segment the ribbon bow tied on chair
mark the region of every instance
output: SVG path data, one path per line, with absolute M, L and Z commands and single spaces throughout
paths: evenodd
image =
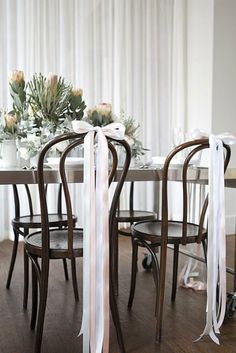
M 84 201 L 84 213 L 83 222 L 84 226 L 83 245 L 83 316 L 80 334 L 83 334 L 83 353 L 109 353 L 109 214 L 108 191 L 108 146 L 106 136 L 119 140 L 124 138 L 125 127 L 119 123 L 113 123 L 103 127 L 95 127 L 84 121 L 73 121 L 73 130 L 77 133 L 87 133 L 84 140 Z M 94 135 L 96 131 L 96 153 L 94 158 Z M 96 166 L 96 184 L 95 181 L 95 164 Z
M 205 138 L 209 138 L 210 151 L 209 170 L 209 203 L 208 232 L 207 255 L 207 294 L 206 317 L 206 324 L 204 330 L 199 339 L 208 334 L 216 344 L 220 344 L 217 335 L 224 319 L 226 307 L 226 257 L 225 234 L 225 208 L 224 185 L 224 156 L 223 143 L 231 145 L 236 143 L 236 136 L 230 133 L 225 133 L 217 135 L 203 133 L 196 129 L 195 129 L 192 134 L 193 139 Z M 217 297 L 217 289 L 218 291 L 218 300 Z

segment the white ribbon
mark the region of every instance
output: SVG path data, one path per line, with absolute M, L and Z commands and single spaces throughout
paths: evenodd
M 226 307 L 226 257 L 225 234 L 225 208 L 224 185 L 224 153 L 223 142 L 231 145 L 236 143 L 236 136 L 229 133 L 225 133 L 218 135 L 211 134 L 209 137 L 210 151 L 209 174 L 209 201 L 208 234 L 207 257 L 207 294 L 206 317 L 206 324 L 204 330 L 199 339 L 208 334 L 216 344 L 219 344 L 219 338 L 215 335 L 221 332 L 219 331 L 224 319 Z M 192 138 L 196 139 L 208 137 L 209 135 L 202 133 L 197 128 L 192 134 Z M 218 290 L 218 300 L 216 297 Z
M 85 121 L 72 121 L 73 130 L 77 133 L 87 133 L 84 140 L 84 221 L 83 244 L 83 313 L 82 324 L 80 334 L 83 334 L 83 353 L 109 353 L 109 213 L 108 190 L 108 147 L 105 135 L 118 140 L 124 138 L 125 127 L 121 124 L 117 123 L 113 123 L 101 128 L 92 126 Z M 94 133 L 97 132 L 96 139 L 96 152 L 94 160 Z M 95 181 L 95 165 L 96 167 L 96 184 Z

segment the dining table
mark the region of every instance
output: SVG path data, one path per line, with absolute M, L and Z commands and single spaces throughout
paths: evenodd
M 36 168 L 8 167 L 0 167 L 0 185 L 23 184 L 37 184 L 37 172 Z M 147 166 L 143 165 L 129 168 L 128 175 L 127 173 L 126 181 L 155 181 L 157 182 L 162 180 L 162 165 Z M 188 176 L 188 181 L 193 183 L 204 184 L 208 184 L 208 168 L 196 166 L 189 167 Z M 83 183 L 83 166 L 76 167 L 74 166 L 67 169 L 67 181 L 70 183 Z M 44 175 L 45 179 L 45 183 L 56 183 L 60 182 L 60 178 L 57 170 L 58 169 L 46 166 Z M 236 168 L 231 168 L 229 167 L 225 174 L 225 186 L 227 187 L 236 188 Z M 167 178 L 171 181 L 180 181 L 182 178 L 182 174 L 181 169 L 174 165 L 170 170 Z M 115 176 L 114 181 L 118 180 L 120 171 L 118 170 Z
M 25 184 L 37 184 L 37 168 L 7 167 L 0 167 L 0 185 Z M 155 182 L 159 185 L 162 179 L 163 173 L 163 165 L 138 165 L 140 166 L 130 167 L 126 177 L 126 181 L 144 182 L 151 181 Z M 208 167 L 193 166 L 189 166 L 187 178 L 189 183 L 208 185 Z M 71 166 L 66 169 L 67 183 L 83 183 L 83 165 Z M 60 183 L 60 176 L 57 168 L 45 165 L 44 178 L 45 183 L 52 184 Z M 236 188 L 236 168 L 231 168 L 229 167 L 225 174 L 225 187 Z M 173 181 L 182 181 L 182 169 L 177 166 L 172 166 L 169 171 L 168 176 L 168 180 Z M 118 169 L 114 178 L 114 181 L 118 180 L 121 172 L 122 171 Z
M 0 166 L 0 185 L 23 184 L 37 184 L 37 168 L 7 167 L 8 168 Z M 143 165 L 130 167 L 125 181 L 145 182 L 147 181 L 160 182 L 162 179 L 163 165 Z M 188 180 L 190 183 L 208 185 L 208 168 L 201 166 L 190 166 L 188 173 Z M 80 167 L 70 166 L 67 171 L 67 179 L 69 183 L 83 183 L 83 168 L 80 164 Z M 60 177 L 56 168 L 50 167 L 47 165 L 45 168 L 44 178 L 45 176 L 45 183 L 50 184 L 60 183 Z M 225 186 L 231 188 L 236 188 L 236 167 L 229 167 L 225 174 Z M 170 170 L 168 175 L 169 181 L 182 181 L 182 170 L 177 166 L 173 166 Z M 181 250 L 181 252 L 188 257 L 192 257 L 200 261 L 204 261 L 203 257 L 195 254 L 187 250 Z M 231 268 L 227 268 L 227 272 L 233 274 L 236 272 Z M 119 179 L 119 168 L 114 179 L 115 180 Z M 157 186 L 156 192 L 159 193 L 160 191 Z

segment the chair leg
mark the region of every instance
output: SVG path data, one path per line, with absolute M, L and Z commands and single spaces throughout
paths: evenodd
M 131 309 L 133 302 L 135 290 L 136 283 L 137 267 L 138 251 L 138 247 L 137 240 L 133 239 L 132 242 L 132 260 L 131 277 L 131 281 L 129 298 L 128 303 L 128 309 Z
M 202 243 L 204 255 L 205 262 L 207 265 L 207 242 L 205 238 L 203 241 L 202 239 Z
M 114 251 L 113 253 L 113 257 L 114 263 L 113 261 L 114 279 L 114 291 L 117 296 L 118 294 L 118 271 L 119 263 L 118 252 L 119 254 L 118 245 L 118 222 L 114 221 L 113 232 L 112 239 L 113 237 L 113 247 Z
M 140 243 L 146 248 L 147 248 L 151 255 L 152 259 L 152 266 L 154 282 L 156 287 L 156 296 L 155 313 L 156 318 L 158 314 L 158 305 L 159 291 L 160 273 L 160 269 L 158 260 L 156 255 L 157 251 L 157 246 L 150 246 L 147 242 L 143 241 Z
M 172 286 L 171 302 L 175 301 L 176 296 L 177 282 L 178 268 L 179 250 L 179 244 L 174 244 L 174 248 L 173 265 L 173 269 Z
M 162 334 L 162 325 L 163 313 L 164 301 L 165 283 L 166 269 L 167 249 L 167 241 L 166 239 L 162 239 L 160 255 L 160 276 L 159 287 L 157 311 L 156 324 L 156 340 L 160 342 L 161 342 Z
M 31 329 L 34 330 L 37 316 L 38 302 L 38 281 L 36 269 L 36 265 L 38 266 L 37 262 L 37 258 L 35 258 L 33 263 L 33 260 L 32 263 L 32 305 L 31 324 Z
M 148 250 L 151 252 L 152 258 L 152 269 L 154 281 L 157 291 L 158 293 L 159 283 L 159 270 L 160 272 L 158 260 L 156 254 L 157 250 L 156 246 L 155 248 L 152 248 L 150 247 L 151 250 Z
M 41 352 L 41 348 L 43 331 L 45 314 L 47 299 L 48 286 L 49 266 L 49 259 L 44 261 L 42 260 L 42 265 L 41 278 L 39 282 L 40 286 L 40 291 L 39 308 L 37 320 L 36 333 L 35 337 L 34 352 L 32 353 L 39 353 Z
M 69 278 L 68 273 L 67 262 L 65 258 L 63 258 L 63 265 L 64 271 L 65 279 L 67 282 Z
M 17 253 L 19 237 L 19 233 L 14 229 L 14 239 L 12 253 L 10 265 L 8 273 L 7 281 L 6 286 L 7 289 L 11 288 L 10 287 L 12 275 L 14 268 Z
M 116 299 L 116 295 L 114 289 L 113 277 L 111 273 L 110 275 L 110 307 L 113 320 L 116 331 L 117 337 L 120 353 L 126 353 L 125 347 L 124 344 L 123 336 L 120 323 L 119 313 L 118 311 Z
M 110 271 L 109 278 L 109 290 L 110 308 L 112 316 L 112 317 L 116 331 L 117 338 L 119 347 L 120 353 L 126 353 L 124 344 L 119 315 L 116 299 L 116 296 L 114 288 L 114 239 L 113 235 L 114 231 L 114 223 L 113 225 L 110 233 L 109 256 L 109 273 Z
M 160 270 L 159 263 L 157 258 L 155 249 L 150 248 L 150 250 L 152 257 L 152 267 L 154 280 L 156 288 L 156 296 L 155 311 L 155 315 L 157 318 L 158 312 L 158 302 L 159 292 L 160 274 Z
M 76 270 L 76 260 L 77 259 L 73 258 L 71 260 L 71 268 L 72 280 L 74 293 L 75 301 L 79 301 L 79 297 L 77 281 Z
M 29 279 L 29 259 L 27 254 L 25 250 L 24 251 L 24 283 L 23 300 L 23 308 L 26 309 L 27 309 L 28 297 Z

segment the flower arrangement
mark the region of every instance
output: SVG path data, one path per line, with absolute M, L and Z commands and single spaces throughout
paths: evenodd
M 35 74 L 32 79 L 28 84 L 28 99 L 29 105 L 37 122 L 41 126 L 43 122 L 47 122 L 53 128 L 54 132 L 58 126 L 64 119 L 65 114 L 67 110 L 68 102 L 70 94 L 70 89 L 69 85 L 65 84 L 64 79 L 60 77 L 59 80 L 56 75 L 51 75 L 47 78 L 40 74 Z
M 123 111 L 121 112 L 120 117 L 115 116 L 112 112 L 112 108 L 111 104 L 107 103 L 102 103 L 88 110 L 87 113 L 86 121 L 95 126 L 105 126 L 116 121 L 117 122 L 121 122 L 125 127 L 125 139 L 129 144 L 131 148 L 132 157 L 137 158 L 142 155 L 147 151 L 143 146 L 141 141 L 138 139 L 138 135 L 140 126 L 135 121 L 134 117 L 127 117 Z
M 35 74 L 32 79 L 28 84 L 29 92 L 29 104 L 33 112 L 35 117 L 41 124 L 46 122 L 51 128 L 51 130 L 55 132 L 58 127 L 61 128 L 66 119 L 69 121 L 76 119 L 82 119 L 86 106 L 82 98 L 83 93 L 82 89 L 74 89 L 70 84 L 66 84 L 64 79 L 55 75 L 50 74 L 47 78 L 40 74 Z
M 0 124 L 0 138 L 7 138 L 8 135 L 20 139 L 22 147 L 20 147 L 20 153 L 23 158 L 27 159 L 35 155 L 41 149 L 39 148 L 55 135 L 71 130 L 71 121 L 75 119 L 82 119 L 84 115 L 84 111 L 86 107 L 85 103 L 82 97 L 83 93 L 82 89 L 74 89 L 71 84 L 67 84 L 63 78 L 51 74 L 46 77 L 41 74 L 34 74 L 31 80 L 26 84 L 23 71 L 14 70 L 9 77 L 9 84 L 10 92 L 13 102 L 13 109 L 11 113 L 2 112 Z M 10 129 L 10 121 L 12 125 Z
M 38 153 L 41 147 L 54 136 L 72 129 L 72 121 L 82 119 L 95 126 L 104 126 L 116 121 L 121 122 L 125 127 L 125 138 L 131 147 L 132 157 L 136 158 L 144 154 L 145 148 L 143 148 L 142 143 L 138 138 L 139 126 L 132 117 L 128 117 L 122 112 L 119 118 L 113 114 L 111 104 L 105 103 L 98 104 L 94 107 L 87 110 L 86 116 L 84 116 L 86 107 L 83 97 L 83 93 L 82 89 L 74 89 L 71 84 L 65 82 L 64 78 L 51 74 L 46 77 L 41 74 L 35 73 L 30 81 L 29 80 L 26 84 L 23 71 L 15 70 L 9 75 L 9 84 L 10 92 L 13 102 L 12 109 L 9 113 L 4 110 L 0 111 L 0 140 L 7 139 L 19 139 L 21 143 L 18 143 L 21 158 L 28 159 Z

